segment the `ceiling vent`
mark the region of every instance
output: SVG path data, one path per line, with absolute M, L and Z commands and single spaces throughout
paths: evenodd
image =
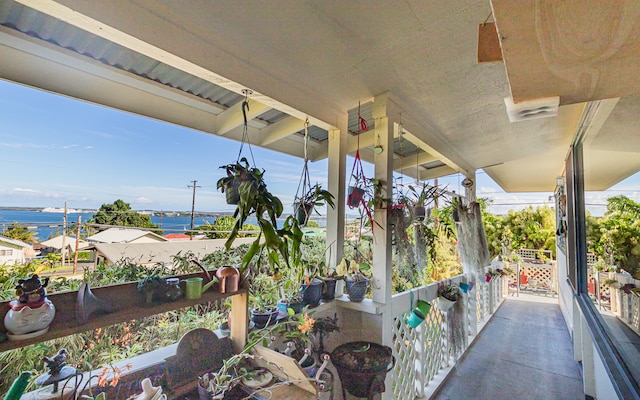
M 507 112 L 510 122 L 515 122 L 540 118 L 557 116 L 560 98 L 557 96 L 555 97 L 543 98 L 532 100 L 523 101 L 516 104 L 511 97 L 505 98 L 504 100 Z

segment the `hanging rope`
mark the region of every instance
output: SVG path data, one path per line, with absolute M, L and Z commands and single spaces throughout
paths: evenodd
M 248 123 L 247 112 L 249 111 L 249 107 L 248 96 L 253 92 L 248 89 L 243 89 L 241 93 L 245 94 L 245 98 L 242 104 L 243 120 L 244 120 L 243 133 L 240 147 L 237 159 L 237 162 L 239 162 L 241 158 L 245 142 L 248 147 L 251 158 L 252 164 L 255 168 L 255 161 L 251 146 L 249 139 L 248 130 Z
M 296 193 L 294 203 L 303 198 L 307 192 L 309 192 L 311 188 L 309 173 L 308 168 L 308 157 L 309 125 L 309 121 L 307 117 L 304 124 L 305 129 L 304 148 L 304 163 L 302 172 L 301 176 Z
M 357 136 L 357 148 L 355 156 L 354 162 L 349 180 L 349 186 L 356 186 L 354 187 L 362 188 L 366 183 L 366 179 L 359 151 L 360 149 L 360 135 L 361 131 L 367 131 L 368 127 L 367 123 L 365 119 L 361 117 L 360 108 L 360 102 L 358 108 Z M 355 180 L 353 185 L 352 184 L 352 179 Z

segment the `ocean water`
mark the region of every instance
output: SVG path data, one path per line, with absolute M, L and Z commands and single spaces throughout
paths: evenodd
M 60 212 L 46 212 L 15 210 L 0 210 L 0 232 L 4 232 L 13 222 L 17 222 L 28 227 L 30 231 L 37 232 L 37 237 L 41 242 L 61 233 L 63 224 L 64 215 Z M 169 216 L 163 215 L 162 217 L 158 216 L 151 216 L 152 223 L 157 224 L 164 233 L 182 233 L 190 228 L 191 220 L 191 216 Z M 67 226 L 77 222 L 78 216 L 82 216 L 82 223 L 87 222 L 93 215 L 93 213 L 67 213 Z M 199 226 L 207 223 L 214 223 L 216 217 L 194 217 L 194 226 Z M 255 220 L 246 221 L 255 224 Z

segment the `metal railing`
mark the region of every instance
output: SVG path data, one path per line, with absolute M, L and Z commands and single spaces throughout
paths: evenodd
M 496 310 L 506 294 L 506 290 L 500 277 L 494 277 L 490 283 L 484 282 L 484 277 L 480 277 L 472 290 L 463 294 L 456 304 L 449 311 L 442 311 L 437 300 L 438 282 L 394 295 L 392 300 L 393 324 L 393 354 L 397 361 L 391 373 L 391 389 L 394 398 L 399 399 L 422 398 L 436 389 L 435 380 L 441 381 L 440 375 L 449 370 L 466 350 L 471 340 Z M 423 323 L 413 329 L 407 322 L 407 318 L 418 300 L 428 301 L 432 306 Z M 449 280 L 458 284 L 462 282 L 469 283 L 468 276 L 459 275 Z

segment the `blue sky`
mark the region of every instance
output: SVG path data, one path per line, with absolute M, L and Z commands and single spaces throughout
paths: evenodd
M 65 200 L 70 208 L 97 208 L 102 204 L 122 199 L 138 210 L 190 210 L 192 196 L 191 181 L 197 180 L 196 211 L 229 211 L 233 208 L 225 204 L 224 195 L 216 190 L 215 185 L 222 172 L 218 167 L 236 160 L 239 142 L 45 92 L 0 80 L 0 172 L 0 206 L 63 207 Z M 265 169 L 268 186 L 286 204 L 292 203 L 302 167 L 302 159 L 254 147 L 256 164 Z M 506 193 L 480 170 L 477 176 L 478 196 L 494 198 L 493 212 L 504 213 L 509 209 L 542 204 L 553 205 L 548 199 L 551 194 Z M 327 160 L 310 164 L 311 181 L 326 184 Z M 453 175 L 439 180 L 451 190 L 462 192 L 460 175 Z M 365 174 L 371 176 L 372 166 L 365 163 Z M 407 184 L 413 181 L 405 176 L 403 183 Z M 349 158 L 348 170 L 352 162 Z

